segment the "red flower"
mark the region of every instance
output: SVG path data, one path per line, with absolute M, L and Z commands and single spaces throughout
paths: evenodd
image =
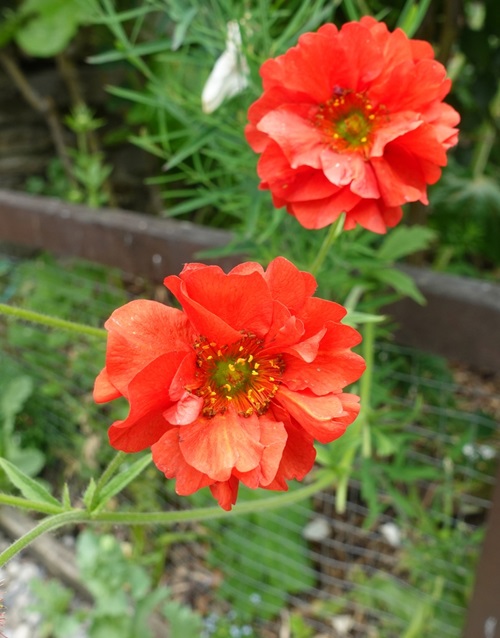
M 267 60 L 261 67 L 264 93 L 250 108 L 246 136 L 253 150 L 261 154 L 258 169 L 262 189 L 270 189 L 275 207 L 285 206 L 305 228 L 321 228 L 333 222 L 342 212 L 346 212 L 345 229 L 352 229 L 358 224 L 380 234 L 401 221 L 403 203 L 419 200 L 427 205 L 426 186 L 437 181 L 446 162 L 446 150 L 457 143 L 459 114 L 442 100 L 452 85 L 442 64 L 435 61 L 431 45 L 423 41 L 411 40 L 398 28 L 391 34 L 385 25 L 365 16 L 360 22 L 349 22 L 339 30 L 332 24 L 326 24 L 315 33 L 301 35 L 298 44 L 279 57 Z
M 226 275 L 219 267 L 188 263 L 180 275 L 166 277 L 165 286 L 176 296 L 184 311 L 152 301 L 135 300 L 116 310 L 105 324 L 109 334 L 105 367 L 96 380 L 93 396 L 98 403 L 124 396 L 131 406 L 127 419 L 113 423 L 109 431 L 111 446 L 129 453 L 152 447 L 154 464 L 169 478 L 176 478 L 176 493 L 186 496 L 207 485 L 221 506 L 228 511 L 235 502 L 240 481 L 251 488 L 287 490 L 286 480 L 304 478 L 315 461 L 314 440 L 327 443 L 342 435 L 359 411 L 358 397 L 343 392 L 344 387 L 359 378 L 364 368 L 364 360 L 349 349 L 361 340 L 355 329 L 340 323 L 346 309 L 336 303 L 312 297 L 316 284 L 313 275 L 302 272 L 284 258 L 276 258 L 265 271 L 256 263 L 243 263 Z

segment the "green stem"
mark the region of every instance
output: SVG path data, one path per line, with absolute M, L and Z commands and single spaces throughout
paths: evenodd
M 343 212 L 330 226 L 316 257 L 313 262 L 309 270 L 313 275 L 317 275 L 331 247 L 337 238 L 341 233 L 343 229 L 345 219 L 345 215 Z
M 372 452 L 371 447 L 370 422 L 371 402 L 371 395 L 373 376 L 374 357 L 375 335 L 375 325 L 371 321 L 365 324 L 363 331 L 363 354 L 366 364 L 366 369 L 361 378 L 360 387 L 360 394 L 361 408 L 362 412 L 360 416 L 362 425 L 362 453 L 365 458 L 369 458 Z
M 16 541 L 0 554 L 0 567 L 2 567 L 11 559 L 35 540 L 43 534 L 56 529 L 70 523 L 79 523 L 88 520 L 89 516 L 84 510 L 74 510 L 57 514 L 44 519 L 32 529 Z
M 126 452 L 118 451 L 106 468 L 96 484 L 96 493 L 98 492 L 105 486 L 115 473 L 123 462 L 127 457 Z
M 0 493 L 0 504 L 38 512 L 48 514 L 56 514 L 61 512 L 62 508 L 61 506 L 52 505 L 48 503 L 43 503 L 26 499 L 21 497 Z
M 239 503 L 229 513 L 219 507 L 211 507 L 199 508 L 177 511 L 140 513 L 134 512 L 99 512 L 91 515 L 93 522 L 102 522 L 118 524 L 134 525 L 157 524 L 167 524 L 185 521 L 205 520 L 277 509 L 300 501 L 331 485 L 335 479 L 335 472 L 322 472 L 321 476 L 315 481 L 309 485 L 285 494 L 281 494 L 271 497 Z
M 67 524 L 88 523 L 108 523 L 129 525 L 161 524 L 166 525 L 182 521 L 198 521 L 276 509 L 290 505 L 306 498 L 331 485 L 336 475 L 332 472 L 322 472 L 319 478 L 309 485 L 289 493 L 242 503 L 238 504 L 232 512 L 227 512 L 219 507 L 212 507 L 198 508 L 179 511 L 142 513 L 132 512 L 101 512 L 91 513 L 85 510 L 77 509 L 57 514 L 44 519 L 37 525 L 0 554 L 0 567 L 43 534 L 54 530 Z
M 64 320 L 40 313 L 7 305 L 8 304 L 0 304 L 0 314 L 16 317 L 18 319 L 42 325 L 49 327 L 78 333 L 83 335 L 104 338 L 108 337 L 106 330 L 70 321 Z

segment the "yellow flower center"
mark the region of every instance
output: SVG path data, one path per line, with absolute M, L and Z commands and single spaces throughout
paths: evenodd
M 279 386 L 284 367 L 283 361 L 280 355 L 268 356 L 259 356 L 263 346 L 263 341 L 248 333 L 235 343 L 220 347 L 214 342 L 210 342 L 203 336 L 194 344 L 197 357 L 197 367 L 196 378 L 199 383 L 194 387 L 186 387 L 190 391 L 204 399 L 202 414 L 207 417 L 212 417 L 227 410 L 231 404 L 241 416 L 249 416 L 255 413 L 262 414 L 266 411 L 271 400 L 275 395 Z
M 333 93 L 333 97 L 324 104 L 321 104 L 313 119 L 314 125 L 321 129 L 329 146 L 337 152 L 356 152 L 368 156 L 373 140 L 373 134 L 379 123 L 381 115 L 385 112 L 385 107 L 381 106 L 375 107 L 363 93 L 356 93 L 335 86 Z

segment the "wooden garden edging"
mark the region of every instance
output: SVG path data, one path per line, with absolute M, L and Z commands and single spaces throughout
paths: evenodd
M 134 275 L 142 276 L 154 282 L 161 282 L 166 275 L 178 273 L 185 262 L 196 261 L 198 252 L 227 245 L 232 236 L 227 231 L 201 227 L 191 223 L 156 218 L 121 210 L 95 210 L 49 198 L 30 196 L 22 193 L 0 190 L 0 241 L 32 248 L 47 250 L 59 255 L 72 256 L 115 267 Z M 403 300 L 385 309 L 400 325 L 395 337 L 398 342 L 459 361 L 483 370 L 500 372 L 500 285 L 432 272 L 424 269 L 404 267 L 412 275 L 427 301 L 426 307 L 409 300 Z M 464 638 L 500 638 L 500 477 L 499 473 L 483 551 L 478 569 L 476 587 L 470 607 Z M 216 260 L 223 268 L 230 268 L 238 262 L 236 255 Z

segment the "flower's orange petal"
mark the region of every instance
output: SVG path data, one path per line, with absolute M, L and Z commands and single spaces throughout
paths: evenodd
M 317 34 L 306 33 L 300 36 L 298 45 L 288 50 L 284 55 L 280 56 L 273 61 L 269 60 L 262 65 L 261 72 L 265 89 L 280 85 L 291 91 L 306 93 L 318 102 L 325 101 L 331 96 L 332 87 L 331 82 L 332 69 L 339 63 L 339 48 L 335 37 L 337 30 L 335 26 L 330 24 L 322 27 Z
M 216 481 L 227 481 L 234 469 L 244 472 L 252 470 L 258 466 L 261 460 L 264 447 L 259 441 L 260 433 L 258 419 L 256 415 L 247 418 L 241 417 L 233 410 L 228 410 L 224 413 L 218 414 L 211 419 L 201 418 L 189 425 L 183 426 L 180 431 L 180 449 L 186 461 L 198 470 L 208 475 Z
M 269 142 L 269 138 L 267 134 L 258 129 L 257 125 L 264 115 L 283 104 L 302 103 L 313 102 L 312 98 L 305 93 L 299 93 L 290 91 L 281 86 L 272 89 L 263 94 L 258 100 L 251 105 L 248 112 L 249 125 L 245 129 L 245 136 L 252 149 L 256 152 L 262 152 Z
M 108 340 L 106 360 L 106 367 L 109 380 L 123 395 L 127 396 L 127 387 L 132 379 L 151 362 L 158 357 L 168 352 L 189 351 L 193 337 L 187 318 L 181 311 L 153 301 L 143 300 L 135 300 L 115 310 L 105 324 L 108 331 Z
M 293 264 L 288 260 L 283 257 L 278 257 L 271 261 L 266 270 L 264 277 L 269 287 L 273 299 L 282 303 L 294 313 L 299 312 L 306 302 L 312 295 L 317 288 L 317 284 L 314 276 L 307 272 L 301 271 Z
M 265 133 L 279 145 L 293 169 L 303 166 L 318 168 L 322 167 L 320 157 L 325 145 L 322 132 L 311 122 L 317 111 L 317 107 L 309 105 L 294 105 L 284 104 L 263 116 L 257 126 L 258 130 Z
M 320 343 L 317 356 L 311 363 L 305 361 L 301 358 L 284 354 L 285 369 L 281 382 L 294 391 L 309 389 L 316 395 L 325 395 L 331 393 L 341 393 L 344 387 L 359 379 L 366 366 L 362 357 L 350 351 L 350 348 L 360 342 L 361 338 L 358 332 L 348 326 L 341 324 L 334 325 L 328 324 L 328 332 Z
M 381 157 L 384 153 L 385 148 L 388 143 L 418 128 L 423 124 L 423 120 L 417 113 L 410 111 L 403 111 L 405 112 L 396 113 L 388 119 L 386 123 L 375 132 L 373 145 L 370 152 L 370 158 Z
M 130 403 L 130 412 L 126 419 L 112 424 L 109 430 L 109 437 L 111 445 L 117 449 L 127 452 L 136 452 L 144 449 L 156 442 L 169 427 L 162 414 L 172 403 L 169 394 L 169 387 L 176 369 L 184 357 L 184 353 L 169 353 L 160 356 L 138 373 L 130 383 L 128 389 L 128 396 Z
M 302 322 L 296 316 L 292 315 L 286 306 L 276 300 L 274 303 L 273 321 L 265 340 L 265 345 L 260 355 L 267 356 L 274 354 L 279 354 L 287 347 L 298 342 L 301 338 L 304 332 L 304 327 Z
M 288 353 L 293 355 L 308 363 L 314 361 L 317 355 L 320 343 L 327 330 L 324 326 L 319 332 L 283 350 L 283 353 Z
M 243 275 L 247 275 L 256 272 L 262 276 L 264 276 L 265 272 L 261 264 L 257 262 L 244 262 L 239 264 L 230 270 L 228 274 Z
M 121 392 L 110 382 L 106 367 L 104 368 L 97 377 L 94 384 L 93 396 L 95 403 L 102 403 L 113 400 L 122 396 Z
M 330 79 L 332 85 L 336 85 L 357 92 L 364 91 L 382 72 L 384 62 L 378 45 L 370 31 L 365 25 L 355 22 L 350 22 L 342 25 L 337 42 L 337 58 L 333 62 L 333 72 Z
M 260 486 L 266 486 L 274 480 L 279 467 L 288 436 L 284 424 L 265 417 L 264 415 L 259 418 L 260 431 L 260 442 L 264 447 L 261 462 L 257 468 L 248 472 L 240 472 L 234 469 L 233 473 L 239 480 L 249 488 L 254 489 Z
M 286 481 L 295 479 L 302 480 L 307 473 L 312 469 L 316 456 L 316 451 L 313 444 L 313 437 L 308 433 L 294 421 L 287 417 L 283 409 L 278 406 L 274 406 L 273 411 L 276 418 L 284 418 L 287 435 L 287 442 L 281 457 L 280 463 L 274 479 L 270 483 L 266 485 L 266 489 L 275 490 L 287 490 L 288 488 Z
M 186 389 L 192 390 L 197 388 L 199 386 L 199 382 L 196 377 L 198 369 L 196 362 L 196 353 L 195 355 L 194 347 L 184 358 L 179 365 L 172 379 L 169 390 L 169 396 L 172 401 L 179 401 L 184 395 Z
M 213 479 L 200 472 L 187 463 L 182 455 L 179 446 L 179 428 L 173 428 L 164 434 L 151 448 L 153 457 L 153 461 L 158 469 L 165 474 L 166 478 L 171 479 L 176 479 L 175 489 L 177 494 L 182 495 L 189 495 L 204 487 L 213 484 Z
M 234 342 L 241 337 L 240 331 L 244 330 L 263 337 L 267 332 L 272 319 L 272 299 L 263 276 L 256 271 L 244 275 L 236 274 L 226 274 L 209 266 L 180 279 L 174 276 L 166 277 L 165 284 L 177 298 L 183 307 L 191 322 L 201 334 L 221 345 Z
M 458 130 L 455 128 L 460 121 L 460 116 L 456 110 L 446 103 L 434 103 L 422 114 L 425 118 L 426 122 L 430 123 L 433 127 L 436 139 L 443 144 L 444 148 L 448 149 L 456 144 L 458 140 Z
M 289 207 L 303 227 L 310 229 L 317 229 L 322 228 L 332 223 L 344 212 L 348 212 L 361 201 L 361 197 L 355 194 L 347 187 L 343 187 L 337 193 L 332 196 L 322 200 L 294 202 L 289 204 Z
M 379 200 L 367 199 L 359 201 L 359 204 L 352 209 L 347 216 L 345 224 L 346 231 L 354 228 L 357 224 L 373 232 L 381 234 L 386 234 L 387 227 L 391 227 L 397 224 L 402 218 L 402 208 L 387 207 Z
M 339 323 L 346 314 L 346 309 L 341 305 L 335 302 L 315 297 L 311 297 L 307 302 L 298 315 L 304 324 L 305 330 L 305 337 L 308 337 L 319 332 L 324 327 L 325 323 L 329 321 Z
M 200 413 L 203 405 L 203 398 L 197 396 L 189 392 L 185 391 L 183 395 L 175 404 L 171 406 L 163 413 L 163 417 L 171 424 L 176 425 L 186 425 L 196 420 Z
M 227 511 L 231 510 L 233 505 L 236 503 L 239 485 L 237 477 L 231 476 L 229 480 L 222 482 L 217 482 L 211 485 L 210 486 L 210 490 L 213 496 L 218 502 L 221 508 Z
M 339 187 L 329 181 L 323 172 L 313 169 L 308 168 L 300 173 L 297 170 L 294 175 L 290 175 L 286 183 L 286 201 L 290 202 L 309 201 L 322 199 L 334 195 L 339 191 Z M 269 183 L 275 189 L 277 185 L 273 179 Z M 284 188 L 285 184 L 281 183 L 281 188 Z
M 346 154 L 337 153 L 328 149 L 323 151 L 321 158 L 324 174 L 330 181 L 338 186 L 342 186 L 349 185 L 350 191 L 353 195 L 365 198 L 376 198 L 380 196 L 377 181 L 370 164 L 359 155 L 354 153 Z M 348 192 L 343 194 L 348 197 Z M 342 192 L 348 189 L 342 189 Z
M 274 400 L 287 410 L 292 417 L 310 434 L 321 443 L 328 443 L 342 435 L 346 426 L 338 421 L 345 416 L 343 405 L 338 394 L 330 394 L 318 397 L 308 390 L 300 392 L 294 392 L 282 384 Z

